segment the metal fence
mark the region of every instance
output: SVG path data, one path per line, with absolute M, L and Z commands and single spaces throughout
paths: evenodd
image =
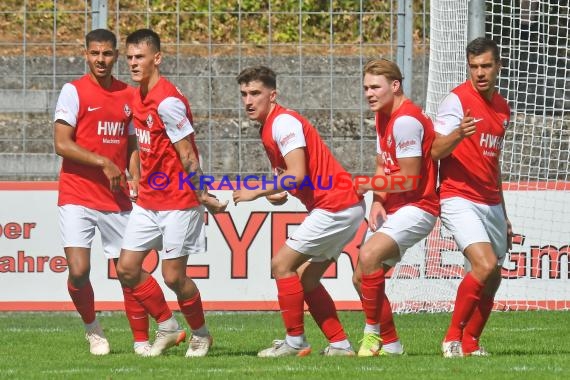
M 45 1 L 35 0 L 4 0 L 0 6 L 2 63 L 0 75 L 0 180 L 56 179 L 60 161 L 54 153 L 52 137 L 53 108 L 62 85 L 86 72 L 86 67 L 82 54 L 84 35 L 94 27 L 106 26 L 117 33 L 124 55 L 124 39 L 129 32 L 142 27 L 152 28 L 161 34 L 165 59 L 160 71 L 182 89 L 192 105 L 197 133 L 197 140 L 205 171 L 217 176 L 268 172 L 269 164 L 262 150 L 255 125 L 244 117 L 235 78 L 241 69 L 253 64 L 270 65 L 278 74 L 279 102 L 304 114 L 315 126 L 338 159 L 354 174 L 374 172 L 375 136 L 372 116 L 364 102 L 361 81 L 363 64 L 371 57 L 381 57 L 397 60 L 407 74 L 404 82 L 407 93 L 418 103 L 424 104 L 428 65 L 429 1 L 298 0 L 193 0 L 160 1 L 142 0 Z M 118 79 L 130 81 L 125 60 L 122 56 L 115 68 Z

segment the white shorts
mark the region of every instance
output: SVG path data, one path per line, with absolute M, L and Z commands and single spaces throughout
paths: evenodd
M 460 197 L 445 198 L 441 202 L 441 219 L 444 226 L 453 236 L 458 248 L 463 252 L 470 245 L 474 243 L 486 242 L 491 244 L 494 252 L 498 259 L 500 265 L 502 265 L 505 259 L 507 250 L 507 226 L 502 205 L 488 205 L 476 203 Z
M 132 251 L 147 251 L 155 248 L 159 253 L 161 259 L 171 259 L 197 253 L 202 253 L 206 251 L 204 216 L 205 208 L 202 206 L 181 210 L 155 211 L 145 209 L 135 204 L 131 213 L 123 241 L 122 248 Z
M 386 221 L 377 220 L 379 226 L 374 233 L 368 229 L 365 238 L 365 242 L 376 233 L 382 233 L 388 236 L 398 244 L 400 254 L 399 258 L 384 260 L 384 264 L 394 267 L 398 263 L 409 248 L 428 236 L 436 223 L 437 217 L 422 209 L 415 206 L 404 206 L 393 213 L 388 215 Z
M 100 232 L 104 254 L 107 259 L 119 258 L 122 240 L 129 216 L 130 211 L 118 212 L 110 212 L 94 210 L 83 206 L 68 204 L 59 207 L 59 221 L 62 241 L 64 248 L 72 247 L 91 248 L 95 233 L 95 228 L 98 228 Z
M 309 214 L 288 239 L 286 245 L 296 251 L 306 255 L 311 256 L 311 261 L 316 262 L 326 261 L 331 259 L 336 260 L 339 256 L 344 248 L 354 237 L 364 219 L 365 207 L 364 200 L 359 203 L 338 212 L 331 212 L 320 209 L 314 209 Z

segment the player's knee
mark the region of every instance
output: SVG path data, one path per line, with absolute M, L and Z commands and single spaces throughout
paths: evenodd
M 275 256 L 271 261 L 271 271 L 274 277 L 276 278 L 280 278 L 287 277 L 288 275 L 291 271 L 280 258 L 279 256 Z
M 378 256 L 378 250 L 370 244 L 364 244 L 361 248 L 359 254 L 359 260 L 361 264 L 363 269 L 369 269 L 376 266 L 379 261 Z
M 167 274 L 163 273 L 164 282 L 167 287 L 172 290 L 176 293 L 178 294 L 179 290 L 182 289 L 186 279 L 186 276 L 182 277 L 177 274 Z
M 80 267 L 68 267 L 68 280 L 74 287 L 79 288 L 86 284 L 89 280 L 90 268 Z
M 122 285 L 128 287 L 132 287 L 136 285 L 138 281 L 137 271 L 136 271 L 121 264 L 120 260 L 116 267 L 117 275 Z

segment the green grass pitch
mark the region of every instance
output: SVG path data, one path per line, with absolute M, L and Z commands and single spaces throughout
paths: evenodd
M 368 358 L 346 357 L 322 357 L 317 353 L 326 346 L 326 341 L 309 315 L 306 315 L 306 334 L 313 348 L 313 354 L 303 358 L 256 358 L 257 351 L 270 345 L 272 340 L 285 336 L 279 312 L 235 313 L 207 312 L 207 322 L 215 340 L 208 357 L 193 359 L 184 358 L 186 347 L 180 346 L 169 350 L 164 356 L 155 358 L 139 358 L 133 353 L 130 332 L 124 314 L 119 312 L 98 314 L 112 348 L 112 354 L 102 357 L 94 357 L 89 354 L 80 319 L 75 313 L 0 313 L 0 379 L 223 379 L 227 380 L 246 379 L 415 379 L 523 379 L 568 378 L 570 371 L 570 311 L 530 311 L 526 312 L 493 312 L 482 339 L 483 344 L 493 356 L 486 358 L 443 359 L 440 353 L 440 344 L 451 314 L 416 314 L 396 315 L 395 320 L 407 354 L 402 357 L 380 357 Z M 341 312 L 340 316 L 352 343 L 357 348 L 363 325 L 363 314 L 359 312 Z M 177 318 L 182 321 L 181 315 L 177 313 Z

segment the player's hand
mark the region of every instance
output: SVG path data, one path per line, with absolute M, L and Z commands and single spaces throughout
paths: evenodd
M 480 121 L 479 119 L 475 119 L 475 118 L 471 116 L 471 112 L 469 108 L 465 113 L 465 114 L 462 120 L 458 129 L 457 130 L 462 139 L 468 137 L 472 135 L 476 132 L 476 123 Z
M 386 212 L 383 206 L 380 202 L 374 201 L 372 204 L 370 212 L 368 222 L 369 228 L 373 233 L 379 228 L 378 222 L 380 221 L 384 222 L 387 218 Z
M 200 198 L 200 202 L 204 205 L 210 214 L 216 214 L 225 211 L 229 201 L 221 202 L 218 199 L 215 195 L 205 192 L 203 192 Z
M 507 249 L 510 250 L 512 249 L 513 234 L 512 225 L 509 219 L 507 218 L 506 217 L 507 231 Z
M 138 198 L 138 191 L 139 183 L 138 179 L 134 179 L 129 181 L 128 180 L 129 193 L 131 202 L 136 202 Z
M 288 198 L 288 194 L 285 190 L 284 192 L 279 193 L 266 196 L 266 198 L 271 204 L 275 206 L 279 206 L 284 204 L 287 202 Z
M 110 185 L 110 190 L 114 192 L 120 191 L 122 187 L 126 186 L 126 175 L 109 159 L 105 159 L 104 165 L 102 169 L 104 174 L 109 181 Z
M 235 190 L 232 195 L 233 195 L 233 200 L 235 205 L 236 205 L 240 202 L 252 201 L 258 198 L 258 196 L 256 192 L 252 190 L 242 189 L 238 190 Z

